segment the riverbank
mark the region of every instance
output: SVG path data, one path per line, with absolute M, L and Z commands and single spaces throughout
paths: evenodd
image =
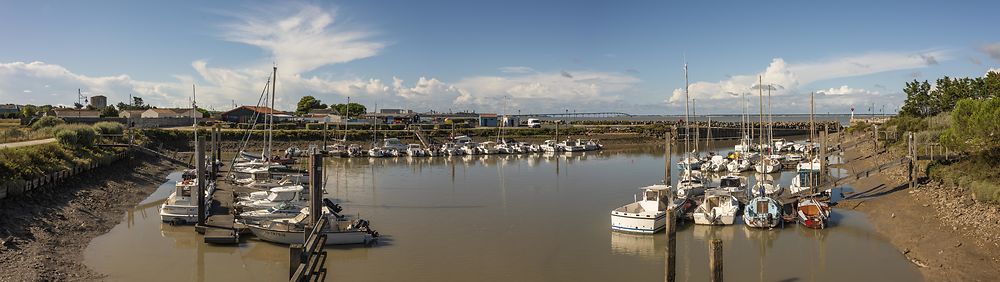
M 850 184 L 858 193 L 864 193 L 861 198 L 841 202 L 837 207 L 861 211 L 867 214 L 879 233 L 887 238 L 908 259 L 916 266 L 926 281 L 991 281 L 996 279 L 1000 265 L 1000 244 L 995 236 L 1000 233 L 1000 206 L 976 203 L 966 188 L 956 187 L 933 182 L 919 184 L 913 189 L 909 189 L 906 180 L 905 165 L 883 171 L 880 175 Z M 897 147 L 875 155 L 870 142 L 847 151 L 844 158 L 852 161 L 842 167 L 860 171 L 905 155 Z M 858 138 L 871 138 L 859 136 L 845 139 L 845 144 L 856 142 Z M 918 178 L 925 177 L 922 165 L 917 167 Z
M 168 173 L 180 169 L 167 161 L 141 154 L 133 154 L 130 159 L 68 179 L 62 187 L 36 190 L 16 197 L 0 200 L 0 263 L 0 281 L 89 281 L 101 279 L 102 275 L 83 265 L 83 251 L 92 239 L 107 232 L 122 220 L 122 214 L 145 198 L 161 184 Z

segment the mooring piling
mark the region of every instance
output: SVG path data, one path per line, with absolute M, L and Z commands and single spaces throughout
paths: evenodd
M 709 281 L 715 282 L 719 282 L 723 281 L 723 247 L 722 240 L 718 239 L 713 239 L 710 244 L 709 262 L 710 266 L 710 273 Z

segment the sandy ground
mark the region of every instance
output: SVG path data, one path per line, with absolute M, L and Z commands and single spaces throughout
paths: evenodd
M 916 266 L 927 281 L 997 281 L 1000 277 L 1000 216 L 1000 206 L 975 203 L 968 190 L 957 187 L 947 187 L 934 183 L 919 184 L 913 189 L 908 189 L 905 166 L 888 170 L 879 175 L 850 184 L 858 193 L 859 198 L 839 203 L 838 208 L 854 209 L 866 213 L 878 231 L 885 236 Z M 872 155 L 872 146 L 868 144 L 849 151 L 845 159 L 857 159 L 844 165 L 847 169 L 860 171 L 902 156 L 901 151 Z
M 49 281 L 100 280 L 102 276 L 83 265 L 83 251 L 93 238 L 107 232 L 122 220 L 122 215 L 154 191 L 164 180 L 167 174 L 178 169 L 170 163 L 136 153 L 133 158 L 96 171 L 86 173 L 67 180 L 63 186 L 47 190 L 35 190 L 28 194 L 0 200 L 0 281 Z

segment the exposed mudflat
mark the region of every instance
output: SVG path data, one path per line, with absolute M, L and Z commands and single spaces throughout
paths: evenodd
M 103 277 L 83 264 L 83 250 L 93 238 L 107 232 L 122 220 L 122 214 L 145 198 L 159 186 L 167 174 L 179 168 L 170 163 L 141 154 L 134 154 L 132 158 L 69 179 L 60 187 L 36 190 L 30 193 L 0 200 L 0 270 L 0 281 L 50 281 L 97 280 Z

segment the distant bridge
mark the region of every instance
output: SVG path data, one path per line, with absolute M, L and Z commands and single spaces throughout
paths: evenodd
M 634 116 L 628 113 L 618 112 L 582 112 L 584 113 L 575 112 L 571 113 L 568 112 L 564 113 L 543 113 L 525 114 L 509 115 L 516 117 L 629 117 Z

